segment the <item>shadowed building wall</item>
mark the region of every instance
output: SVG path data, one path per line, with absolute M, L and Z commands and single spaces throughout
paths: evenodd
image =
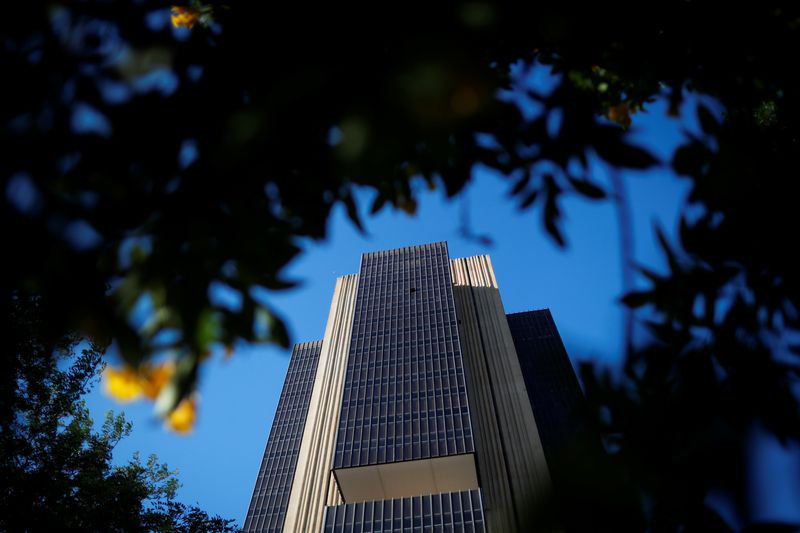
M 446 242 L 364 254 L 358 273 L 337 279 L 323 341 L 297 345 L 284 388 L 295 392 L 282 396 L 245 525 L 245 531 L 337 532 L 415 531 L 524 532 L 561 530 L 532 512 L 548 508 L 552 489 L 543 431 L 558 434 L 558 422 L 549 418 L 541 429 L 528 388 L 541 383 L 527 380 L 524 359 L 518 358 L 513 332 L 504 310 L 489 256 L 449 260 Z M 544 395 L 559 394 L 558 386 L 546 386 Z M 300 358 L 313 345 L 313 360 Z M 567 357 L 563 349 L 553 357 Z
M 526 387 L 527 393 L 536 421 L 545 455 L 552 457 L 561 449 L 569 445 L 584 428 L 583 397 L 581 389 L 549 309 L 509 314 L 507 318 L 510 331 L 515 346 Z
M 528 395 L 552 478 L 562 522 L 568 532 L 595 531 L 600 523 L 621 526 L 622 522 L 615 514 L 613 501 L 603 502 L 599 495 L 604 489 L 608 491 L 616 481 L 611 479 L 614 474 L 600 440 L 599 433 L 589 426 L 585 402 L 579 383 L 550 311 L 545 309 L 509 314 L 507 319 L 526 385 Z M 622 487 L 613 490 L 621 500 L 631 497 Z

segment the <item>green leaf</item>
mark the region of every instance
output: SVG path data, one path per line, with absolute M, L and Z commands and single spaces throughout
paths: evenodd
M 222 330 L 221 319 L 221 314 L 209 307 L 201 311 L 197 319 L 196 336 L 196 347 L 202 352 L 208 349 L 211 343 L 215 342 L 220 336 Z
M 270 341 L 283 348 L 290 348 L 290 338 L 288 330 L 283 320 L 273 314 L 273 319 L 270 324 Z

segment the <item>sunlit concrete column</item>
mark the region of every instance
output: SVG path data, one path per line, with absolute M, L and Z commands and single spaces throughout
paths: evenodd
M 543 450 L 492 266 L 488 255 L 451 260 L 451 265 L 461 342 L 467 370 L 469 397 L 476 427 L 476 447 L 479 471 L 486 507 L 487 529 L 491 531 L 519 531 L 530 515 L 531 510 L 547 504 L 552 491 L 552 485 Z
M 315 379 L 309 404 L 309 408 L 291 491 L 283 531 L 299 533 L 316 532 L 321 530 L 325 506 L 341 504 L 342 500 L 332 480 L 332 459 L 341 402 L 342 390 L 353 321 L 356 290 L 358 283 L 358 274 L 351 274 L 337 279 Z

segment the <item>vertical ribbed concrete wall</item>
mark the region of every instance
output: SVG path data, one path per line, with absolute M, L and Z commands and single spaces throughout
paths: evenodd
M 476 447 L 481 485 L 485 494 L 487 529 L 495 532 L 518 531 L 524 528 L 531 511 L 546 504 L 552 490 L 551 480 L 514 345 L 490 260 L 487 255 L 452 260 L 451 264 L 461 341 L 467 372 L 469 394 L 476 434 Z
M 325 505 L 339 505 L 342 501 L 332 480 L 331 465 L 340 410 L 343 384 L 351 335 L 358 275 L 354 274 L 341 277 L 337 279 L 310 400 L 308 413 L 288 505 L 283 532 L 307 533 L 321 531 Z

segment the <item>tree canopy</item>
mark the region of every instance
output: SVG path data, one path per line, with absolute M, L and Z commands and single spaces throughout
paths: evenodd
M 126 464 L 112 465 L 112 452 L 117 443 L 131 432 L 131 424 L 122 416 L 108 413 L 99 433 L 94 430 L 92 421 L 82 397 L 97 383 L 102 367 L 102 352 L 94 346 L 80 348 L 78 335 L 66 337 L 56 345 L 45 343 L 39 333 L 41 327 L 38 300 L 15 299 L 13 337 L 6 339 L 3 355 L 2 387 L 0 396 L 0 531 L 128 532 L 139 531 L 224 533 L 238 531 L 231 520 L 210 516 L 200 508 L 183 504 L 174 499 L 180 484 L 172 472 L 153 455 L 143 462 L 137 454 Z
M 14 254 L 3 282 L 6 302 L 21 294 L 41 294 L 50 335 L 81 330 L 103 343 L 114 339 L 131 368 L 141 368 L 162 351 L 172 352 L 176 367 L 155 395 L 162 410 L 172 409 L 195 388 L 198 367 L 209 350 L 245 339 L 288 344 L 286 330 L 269 305 L 269 291 L 291 287 L 282 270 L 299 251 L 298 237 L 324 238 L 331 207 L 341 203 L 360 227 L 354 191 L 364 186 L 377 192 L 373 212 L 388 206 L 414 213 L 418 187 L 439 188 L 452 197 L 466 187 L 475 164 L 498 170 L 508 181 L 514 204 L 540 211 L 545 230 L 557 245 L 566 245 L 569 230 L 561 224 L 561 200 L 567 195 L 622 201 L 617 193 L 591 175 L 591 160 L 628 170 L 667 165 L 691 187 L 676 243 L 657 235 L 668 258 L 667 274 L 639 270 L 648 287 L 623 298 L 651 333 L 648 343 L 628 342 L 625 386 L 598 372 L 585 372 L 584 381 L 618 453 L 646 494 L 665 505 L 650 505 L 650 521 L 677 528 L 721 476 L 719 468 L 704 468 L 720 434 L 740 436 L 755 419 L 785 440 L 800 437 L 797 393 L 798 262 L 791 243 L 796 223 L 799 109 L 797 72 L 788 60 L 799 52 L 800 13 L 796 7 L 765 3 L 727 11 L 699 2 L 655 2 L 642 11 L 614 4 L 486 2 L 404 3 L 402 7 L 370 6 L 190 2 L 170 13 L 160 2 L 26 2 L 2 22 L 2 67 L 8 81 L 2 112 L 0 173 L 9 206 L 2 211 L 5 247 Z M 633 144 L 626 128 L 656 99 L 667 99 L 676 115 L 687 92 L 714 99 L 724 111 L 721 118 L 702 104 L 697 112 L 703 133 L 691 135 L 668 162 Z M 554 85 L 544 91 L 513 72 L 549 68 Z M 211 286 L 224 286 L 238 295 L 239 305 L 224 305 L 210 298 Z

